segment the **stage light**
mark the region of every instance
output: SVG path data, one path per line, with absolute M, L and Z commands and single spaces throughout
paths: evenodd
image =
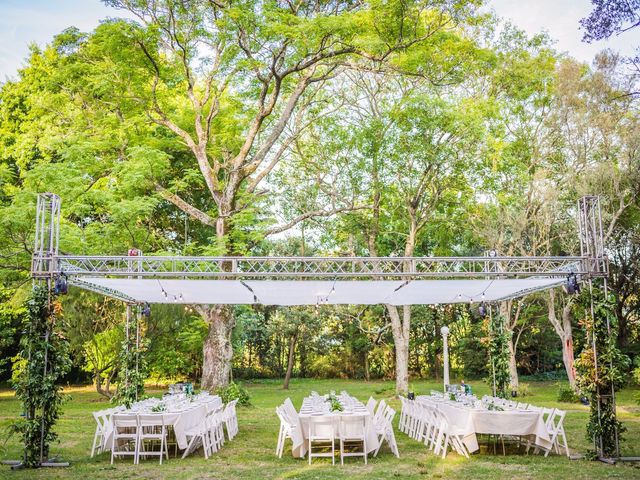
M 65 275 L 63 271 L 56 279 L 54 285 L 54 294 L 57 295 L 66 295 L 68 292 L 68 286 L 66 274 Z
M 481 318 L 485 318 L 487 314 L 487 307 L 484 303 L 484 302 L 479 305 L 478 312 Z
M 141 314 L 145 317 L 150 317 L 151 313 L 151 308 L 149 303 L 145 303 L 141 311 Z
M 566 293 L 570 295 L 574 295 L 580 293 L 580 285 L 577 278 L 576 273 L 572 273 L 568 275 L 565 285 L 565 289 Z

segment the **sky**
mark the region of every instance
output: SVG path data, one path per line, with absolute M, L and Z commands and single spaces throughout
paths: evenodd
M 53 36 L 71 25 L 83 31 L 91 31 L 103 18 L 124 16 L 123 12 L 107 7 L 98 0 L 0 0 L 0 83 L 8 78 L 14 78 L 28 54 L 28 45 L 34 42 L 41 46 L 50 42 Z M 590 63 L 597 52 L 605 48 L 611 48 L 627 55 L 633 52 L 634 47 L 640 45 L 640 27 L 608 41 L 591 44 L 581 43 L 582 33 L 579 29 L 579 19 L 585 17 L 591 10 L 591 0 L 488 0 L 488 6 L 494 8 L 498 15 L 510 21 L 530 34 L 546 31 L 557 41 L 556 48 L 567 53 L 577 59 Z

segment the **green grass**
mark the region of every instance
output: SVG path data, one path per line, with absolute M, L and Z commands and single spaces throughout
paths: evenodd
M 640 479 L 640 468 L 630 465 L 610 465 L 582 460 L 570 460 L 565 457 L 514 454 L 503 456 L 484 451 L 467 459 L 450 453 L 444 461 L 433 456 L 423 445 L 396 431 L 401 457 L 397 460 L 385 445 L 378 456 L 364 466 L 361 459 L 350 459 L 345 466 L 332 466 L 329 459 L 315 460 L 311 467 L 306 460 L 291 458 L 289 440 L 284 458 L 278 459 L 274 454 L 279 424 L 273 408 L 289 395 L 297 407 L 310 390 L 321 392 L 346 390 L 364 401 L 372 394 L 376 399 L 386 398 L 399 412 L 399 402 L 393 398 L 393 383 L 337 380 L 292 380 L 289 392 L 282 391 L 280 382 L 266 381 L 247 383 L 251 396 L 252 406 L 238 409 L 240 434 L 209 460 L 205 460 L 200 453 L 184 460 L 171 458 L 160 467 L 156 460 L 143 460 L 140 465 L 133 465 L 130 459 L 118 461 L 110 466 L 108 453 L 89 459 L 94 423 L 91 412 L 109 406 L 89 387 L 72 387 L 66 390 L 73 397 L 65 406 L 58 428 L 60 443 L 52 446 L 52 454 L 71 462 L 71 468 L 11 471 L 8 466 L 0 466 L 0 478 L 23 479 L 52 478 L 104 479 L 141 478 L 157 479 L 168 478 L 252 479 L 275 478 L 325 479 L 330 478 L 368 479 L 393 478 L 516 479 L 540 478 L 570 480 L 603 478 Z M 588 411 L 586 407 L 574 404 L 557 404 L 556 399 L 558 386 L 551 382 L 531 383 L 532 395 L 523 400 L 537 405 L 556 406 L 569 410 L 565 425 L 570 449 L 584 453 L 590 446 L 584 432 Z M 619 416 L 628 429 L 623 447 L 623 455 L 640 455 L 640 408 L 633 399 L 634 390 L 624 390 L 618 396 Z M 0 430 L 6 438 L 6 427 L 20 414 L 20 407 L 10 390 L 0 391 Z M 5 442 L 0 440 L 0 458 L 5 459 L 18 459 L 21 451 L 18 438 L 14 437 Z M 412 383 L 417 393 L 427 393 L 431 389 L 440 388 L 438 383 L 426 381 L 417 381 Z M 476 382 L 473 390 L 481 395 L 489 392 L 486 386 Z

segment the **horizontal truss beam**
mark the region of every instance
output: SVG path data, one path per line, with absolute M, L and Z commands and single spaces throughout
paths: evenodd
M 64 273 L 71 278 L 105 276 L 117 278 L 183 278 L 187 279 L 206 278 L 245 279 L 364 279 L 449 278 L 515 278 L 538 277 L 564 277 L 570 272 L 585 276 L 605 276 L 608 271 L 607 258 L 597 259 L 573 256 L 551 257 L 329 257 L 198 257 L 164 256 L 81 256 L 60 255 L 51 257 L 51 269 L 45 272 L 32 271 L 35 278 Z

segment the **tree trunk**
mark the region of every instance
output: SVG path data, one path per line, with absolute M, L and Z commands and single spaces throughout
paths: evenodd
M 556 311 L 556 294 L 554 290 L 549 290 L 548 311 L 549 319 L 560 339 L 562 344 L 563 361 L 570 386 L 575 390 L 576 388 L 576 374 L 574 364 L 574 353 L 572 333 L 571 314 L 571 306 L 572 300 L 570 300 L 562 307 L 561 318 L 559 320 Z
M 518 390 L 519 384 L 519 379 L 517 370 L 516 355 L 516 348 L 514 343 L 513 335 L 512 331 L 508 341 L 509 359 L 509 370 L 511 379 L 510 382 L 512 390 Z
M 364 351 L 363 360 L 365 381 L 370 381 L 370 377 L 369 362 L 368 357 L 369 353 L 368 351 Z
M 201 389 L 210 390 L 228 385 L 231 372 L 231 362 L 233 354 L 231 335 L 235 322 L 231 307 L 227 305 L 197 306 L 198 311 L 209 326 L 208 334 L 203 344 L 203 363 Z
M 292 336 L 290 340 L 289 346 L 288 359 L 287 369 L 284 381 L 283 389 L 288 390 L 289 388 L 290 379 L 292 374 L 294 362 L 295 352 L 295 347 L 298 335 L 298 329 L 296 328 L 295 332 Z
M 403 306 L 403 314 L 401 319 L 396 306 L 386 305 L 390 317 L 395 348 L 396 394 L 406 394 L 408 391 L 408 380 L 409 334 L 411 311 L 411 306 Z

